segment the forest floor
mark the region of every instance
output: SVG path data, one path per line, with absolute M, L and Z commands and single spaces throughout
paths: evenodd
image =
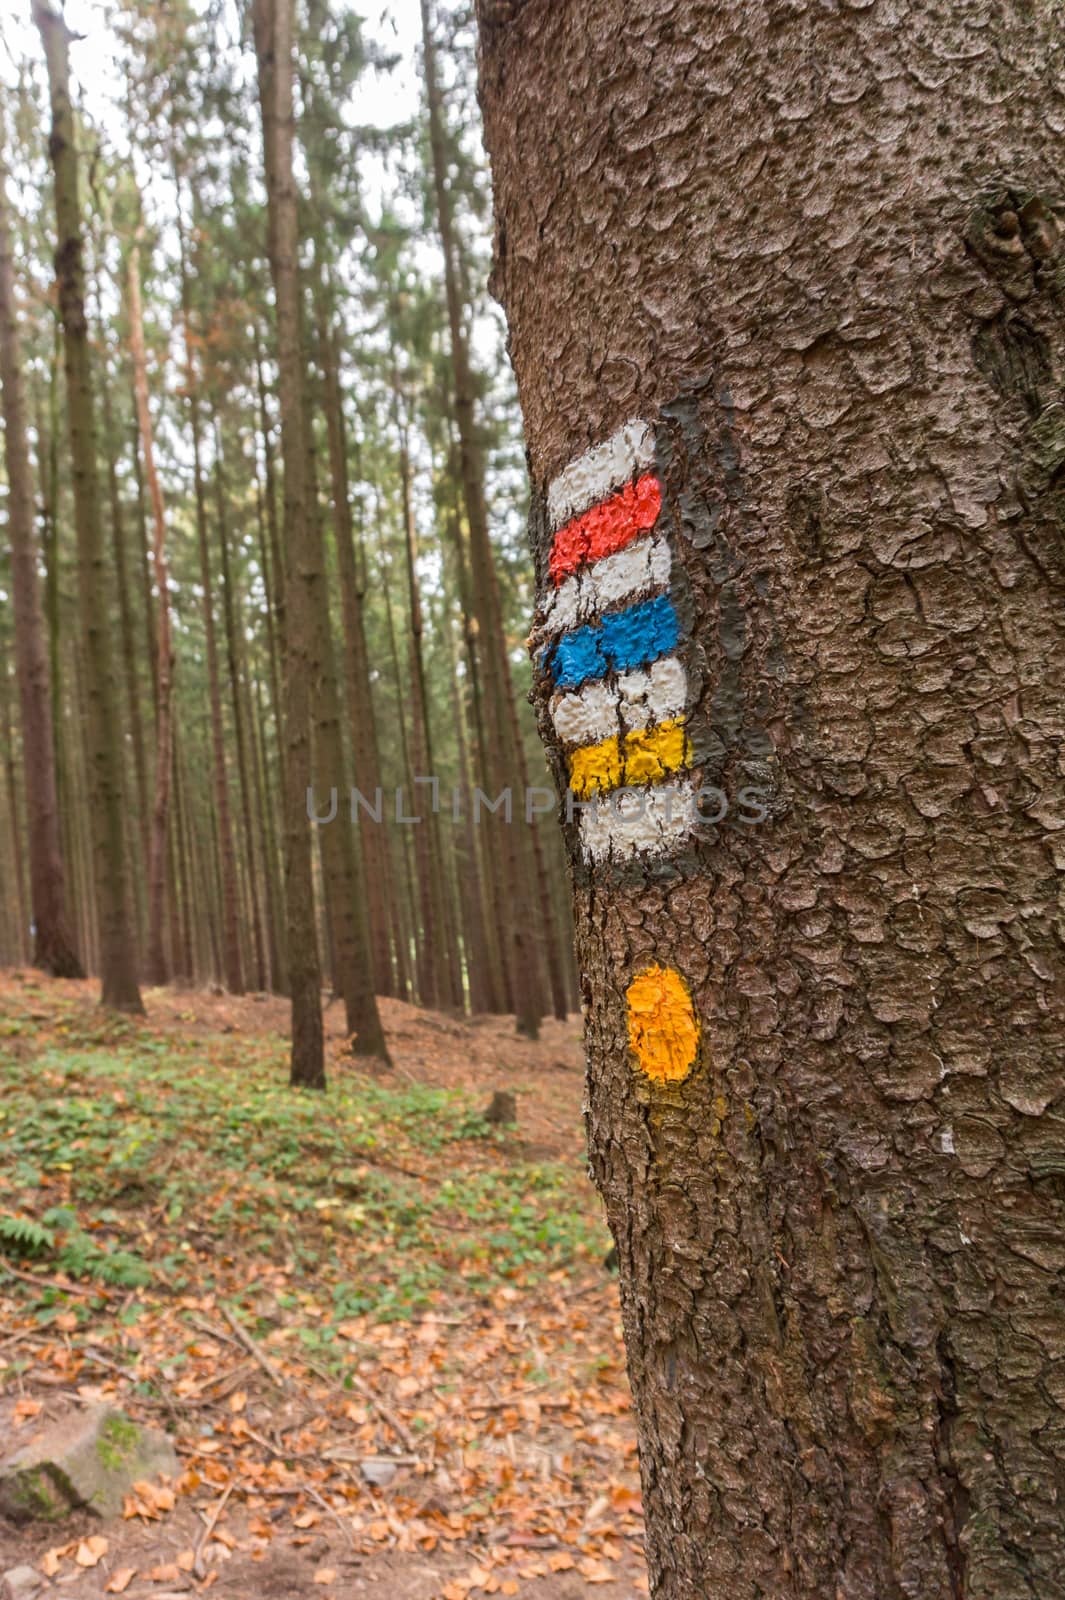
M 508 1018 L 469 1022 L 382 1001 L 394 1071 L 373 1074 L 345 1055 L 340 1007 L 327 1009 L 330 1087 L 324 1096 L 286 1088 L 286 1006 L 276 999 L 148 990 L 146 1020 L 111 1019 L 95 1005 L 95 986 L 0 972 L 0 1457 L 69 1409 L 103 1399 L 172 1434 L 183 1471 L 174 1482 L 141 1487 L 112 1523 L 77 1514 L 63 1524 L 0 1525 L 0 1571 L 28 1562 L 42 1573 L 42 1594 L 163 1600 L 212 1589 L 216 1599 L 478 1600 L 482 1594 L 570 1600 L 589 1591 L 626 1599 L 647 1593 L 634 1434 L 623 1362 L 616 1284 L 601 1264 L 609 1239 L 584 1164 L 580 1022 L 547 1023 L 537 1044 L 515 1038 Z M 481 1114 L 496 1088 L 517 1091 L 517 1126 L 491 1128 Z

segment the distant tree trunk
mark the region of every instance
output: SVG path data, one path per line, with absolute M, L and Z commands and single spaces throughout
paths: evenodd
M 110 376 L 105 368 L 102 391 L 103 423 L 112 532 L 112 550 L 116 574 L 120 631 L 127 708 L 134 760 L 134 775 L 138 801 L 137 815 L 139 840 L 144 866 L 148 866 L 150 853 L 147 769 L 140 691 L 137 669 L 133 611 L 129 587 L 126 526 L 118 479 L 118 446 L 112 414 Z
M 210 547 L 202 451 L 202 436 L 197 372 L 193 351 L 190 286 L 184 232 L 179 222 L 178 230 L 186 385 L 192 443 L 194 496 L 206 650 L 211 738 L 211 761 L 220 848 L 223 936 L 223 968 L 227 990 L 237 995 L 244 993 L 244 975 L 240 936 L 238 879 L 232 823 L 214 601 L 214 570 Z
M 161 484 L 156 470 L 148 390 L 139 271 L 139 244 L 135 241 L 128 254 L 127 279 L 130 338 L 138 429 L 152 513 L 153 535 L 151 550 L 157 601 L 157 670 L 155 778 L 149 843 L 147 971 L 150 983 L 161 985 L 167 981 L 168 973 L 164 936 L 168 856 L 168 824 L 173 764 L 173 727 L 172 714 L 173 668 L 165 512 Z
M 10 837 L 9 841 L 17 925 L 17 941 L 16 960 L 27 960 L 31 953 L 30 926 L 30 910 L 27 901 L 24 834 L 21 823 L 21 809 L 15 751 L 15 737 L 11 711 L 7 662 L 0 653 L 0 737 L 5 780 Z
M 269 219 L 269 248 L 276 305 L 287 557 L 285 584 L 285 843 L 288 970 L 292 1002 L 291 1084 L 324 1089 L 326 1082 L 321 1004 L 321 983 L 315 912 L 307 796 L 313 777 L 311 749 L 311 692 L 314 632 L 313 559 L 307 497 L 303 351 L 301 347 L 297 207 L 292 161 L 294 122 L 292 87 L 292 0 L 253 0 L 252 9 L 263 132 Z
M 469 523 L 474 601 L 480 625 L 480 645 L 487 670 L 486 683 L 490 771 L 485 775 L 502 788 L 522 789 L 521 758 L 515 735 L 514 695 L 488 525 L 480 447 L 476 432 L 473 377 L 463 319 L 450 190 L 448 186 L 444 124 L 429 0 L 421 0 L 424 63 L 435 202 L 444 261 L 445 285 L 455 389 L 455 415 L 459 433 L 461 475 Z M 506 925 L 510 933 L 511 952 L 510 967 L 519 1031 L 536 1037 L 545 1007 L 540 966 L 536 888 L 523 820 L 503 829 L 501 857 L 506 877 Z M 519 792 L 516 804 L 522 808 L 525 794 Z
M 45 625 L 40 600 L 33 522 L 33 485 L 26 432 L 26 413 L 15 301 L 15 289 L 3 164 L 0 160 L 0 385 L 4 423 L 4 448 L 8 482 L 7 523 L 10 537 L 16 668 L 20 696 L 22 740 L 27 797 L 30 885 L 34 927 L 33 963 L 55 977 L 85 977 L 68 918 L 65 871 L 60 838 L 51 693 Z
M 407 421 L 400 417 L 398 398 L 394 404 L 396 425 L 399 432 L 399 464 L 408 596 L 409 658 L 409 693 L 411 712 L 411 814 L 423 818 L 414 826 L 414 842 L 423 935 L 419 945 L 419 983 L 423 1004 L 436 1008 L 448 1001 L 443 898 L 441 886 L 441 858 L 438 814 L 432 809 L 433 788 L 414 787 L 419 779 L 435 778 L 423 651 L 423 613 L 416 566 L 416 537 L 411 490 L 411 476 Z
M 338 817 L 319 834 L 331 972 L 345 1003 L 346 1025 L 353 1054 L 389 1060 L 375 997 L 367 905 L 348 808 L 342 805 L 349 794 L 334 636 L 325 577 L 326 567 L 323 531 L 317 492 L 314 450 L 309 448 L 307 460 L 308 512 L 308 551 L 305 567 L 312 604 L 313 642 L 311 651 L 316 692 L 313 698 L 315 746 L 325 792 L 337 789 Z M 304 436 L 309 446 L 313 436 L 309 420 Z
M 749 5 L 740 1 L 481 0 L 481 86 L 496 203 L 496 286 L 506 308 L 531 463 L 539 599 L 533 633 L 541 724 L 561 782 L 581 797 L 625 792 L 567 825 L 587 1020 L 591 1159 L 619 1250 L 624 1325 L 640 1436 L 651 1591 L 662 1600 L 1049 1600 L 1064 1593 L 1065 1324 L 1063 801 L 1065 352 L 1060 13 L 1048 6 Z
M 330 323 L 327 282 L 324 265 L 315 284 L 315 306 L 330 468 L 336 546 L 342 605 L 345 666 L 355 783 L 371 804 L 382 781 L 361 596 L 357 576 L 347 459 L 347 443 L 335 337 Z M 393 891 L 387 836 L 384 828 L 364 819 L 360 831 L 371 935 L 375 989 L 380 994 L 395 993 L 389 937 L 388 906 Z
M 95 867 L 101 955 L 103 1004 L 133 1013 L 143 1011 L 137 980 L 133 933 L 129 916 L 128 878 L 123 821 L 120 728 L 114 703 L 105 562 L 99 512 L 94 409 L 86 319 L 78 175 L 73 116 L 69 90 L 68 31 L 62 17 L 37 1 L 33 13 L 43 44 L 48 68 L 52 121 L 50 148 L 54 177 L 57 230 L 56 268 L 60 312 L 63 324 L 68 417 L 78 549 L 79 598 L 83 638 Z
M 253 951 L 254 955 L 256 987 L 261 992 L 266 988 L 265 953 L 255 852 L 255 832 L 252 825 L 249 765 L 241 686 L 241 667 L 236 600 L 229 547 L 229 527 L 226 509 L 221 430 L 216 417 L 215 440 L 215 484 L 228 677 L 236 745 Z

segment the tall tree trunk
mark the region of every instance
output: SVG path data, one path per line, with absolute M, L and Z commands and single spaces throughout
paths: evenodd
M 126 525 L 118 478 L 118 444 L 112 413 L 110 376 L 104 364 L 102 392 L 103 424 L 112 533 L 112 551 L 116 574 L 120 631 L 127 709 L 134 760 L 134 776 L 136 785 L 138 829 L 143 860 L 146 868 L 150 858 L 149 809 L 147 787 L 147 766 L 136 657 L 133 611 L 129 587 Z M 98 324 L 102 329 L 102 322 L 98 313 Z
M 192 449 L 196 524 L 206 649 L 211 737 L 211 765 L 220 843 L 223 935 L 223 968 L 228 992 L 241 995 L 244 991 L 244 973 L 241 949 L 237 865 L 232 823 L 214 601 L 214 569 L 210 550 L 197 371 L 194 360 L 191 324 L 191 297 L 184 228 L 178 227 L 183 334 Z
M 149 401 L 140 284 L 139 243 L 135 241 L 128 254 L 127 280 L 130 339 L 138 430 L 152 513 L 153 532 L 151 554 L 157 600 L 156 737 L 154 789 L 149 842 L 147 971 L 150 983 L 160 985 L 166 983 L 168 974 L 164 937 L 168 854 L 168 824 L 173 764 L 173 726 L 172 715 L 173 669 L 165 511 L 160 480 L 156 469 Z
M 40 600 L 33 522 L 33 484 L 26 431 L 26 412 L 15 302 L 15 288 L 4 167 L 0 159 L 0 385 L 4 423 L 4 448 L 8 482 L 7 521 L 10 541 L 16 664 L 20 701 L 22 741 L 27 798 L 30 888 L 34 928 L 34 963 L 53 976 L 80 978 L 85 976 L 68 919 L 65 872 L 60 836 L 50 678 L 45 626 Z
M 72 464 L 78 556 L 79 599 L 83 637 L 95 874 L 100 935 L 103 1004 L 133 1013 L 143 1011 L 137 980 L 134 942 L 129 913 L 128 878 L 123 822 L 120 728 L 114 703 L 106 569 L 98 503 L 95 420 L 85 308 L 84 273 L 73 114 L 69 92 L 68 31 L 62 17 L 37 0 L 33 13 L 43 44 L 48 70 L 52 122 L 49 148 L 53 167 L 57 226 L 56 271 L 60 312 L 63 324 L 69 436 Z
M 17 922 L 17 944 L 16 959 L 20 961 L 29 959 L 31 952 L 30 929 L 30 909 L 27 898 L 24 833 L 22 827 L 17 766 L 15 758 L 15 737 L 11 711 L 7 662 L 0 652 L 0 740 L 6 787 L 15 907 Z
M 411 814 L 423 819 L 413 825 L 422 931 L 419 949 L 419 983 L 423 1004 L 435 1008 L 458 999 L 449 995 L 446 961 L 441 849 L 438 812 L 432 807 L 440 792 L 433 758 L 423 648 L 423 612 L 416 567 L 417 543 L 413 509 L 407 420 L 399 415 L 398 380 L 394 373 L 394 416 L 399 435 L 399 465 L 408 597 L 409 657 L 409 688 L 411 711 Z M 432 779 L 428 792 L 418 780 Z
M 308 447 L 307 468 L 309 534 L 306 568 L 313 609 L 314 726 L 315 746 L 320 762 L 323 790 L 337 789 L 338 817 L 319 834 L 329 937 L 330 972 L 345 1002 L 346 1028 L 354 1054 L 389 1060 L 375 997 L 367 905 L 349 816 L 340 814 L 341 798 L 349 795 L 343 737 L 335 644 L 325 577 L 326 567 L 323 529 L 317 492 L 315 453 Z M 308 419 L 304 435 L 309 447 L 314 436 Z
M 429 117 L 430 146 L 438 226 L 444 259 L 445 287 L 455 389 L 455 418 L 459 433 L 461 474 L 469 527 L 474 602 L 480 626 L 480 644 L 486 667 L 490 778 L 493 784 L 519 791 L 517 806 L 524 804 L 523 761 L 515 732 L 514 694 L 487 518 L 481 453 L 476 427 L 473 378 L 463 318 L 451 199 L 447 181 L 446 133 L 437 70 L 429 0 L 421 0 L 424 67 Z M 519 1030 L 535 1038 L 545 1006 L 540 968 L 536 884 L 523 822 L 504 828 L 500 853 L 506 877 L 507 917 L 511 948 L 510 966 Z
M 321 987 L 307 799 L 312 780 L 311 735 L 311 692 L 315 622 L 304 403 L 304 368 L 300 332 L 297 196 L 293 177 L 292 0 L 253 0 L 252 10 L 263 132 L 269 219 L 269 249 L 276 304 L 286 543 L 284 640 L 285 660 L 285 843 L 288 971 L 292 1002 L 291 1083 L 324 1089 L 326 1083 L 321 1005 Z
M 260 681 L 256 675 L 254 679 L 255 703 L 253 707 L 251 683 L 247 685 L 248 724 L 251 734 L 257 824 L 262 848 L 267 924 L 267 938 L 270 972 L 270 985 L 273 992 L 284 993 L 288 989 L 284 960 L 284 935 L 280 880 L 277 868 L 276 836 L 266 749 L 265 726 L 266 715 L 263 703 Z
M 1065 1017 L 1061 887 L 1065 412 L 1061 165 L 1046 130 L 1060 125 L 1062 42 L 1054 10 L 1009 0 L 996 8 L 703 4 L 481 0 L 481 93 L 494 169 L 498 290 L 506 307 L 535 489 L 531 528 L 540 593 L 534 632 L 541 721 L 559 776 L 584 798 L 624 782 L 624 800 L 567 826 L 587 1014 L 591 1159 L 619 1248 L 624 1322 L 641 1444 L 652 1593 L 662 1599 L 1041 1600 L 1061 1593 L 1065 1441 L 1061 1036 Z
M 241 691 L 241 667 L 236 598 L 229 551 L 229 533 L 224 484 L 221 426 L 215 418 L 215 484 L 228 676 L 236 745 L 252 939 L 257 989 L 261 992 L 266 988 L 265 955 L 255 851 L 255 831 L 252 826 L 249 766 L 243 701 Z
M 347 458 L 347 441 L 335 335 L 330 323 L 327 281 L 323 264 L 314 287 L 319 357 L 322 374 L 337 557 L 342 607 L 345 670 L 355 783 L 371 804 L 382 782 L 361 596 L 357 574 Z M 389 995 L 395 991 L 389 937 L 388 908 L 393 889 L 386 830 L 363 817 L 360 832 L 370 927 L 376 992 Z

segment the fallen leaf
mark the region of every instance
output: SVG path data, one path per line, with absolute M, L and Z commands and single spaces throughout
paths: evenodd
M 176 1582 L 180 1580 L 181 1570 L 174 1561 L 160 1565 L 150 1570 L 147 1574 L 148 1580 L 152 1582 Z
M 235 1413 L 239 1413 L 245 1410 L 247 1402 L 247 1396 L 245 1392 L 241 1391 L 237 1391 L 230 1396 L 229 1404 L 231 1412 Z
M 313 1582 L 317 1585 L 329 1585 L 335 1582 L 337 1574 L 335 1569 L 326 1567 L 317 1570 L 314 1575 Z
M 193 1570 L 195 1561 L 195 1553 L 193 1549 L 189 1548 L 178 1554 L 176 1558 L 176 1565 L 183 1571 L 187 1572 Z
M 107 1539 L 99 1535 L 94 1535 L 79 1543 L 75 1556 L 75 1560 L 78 1565 L 87 1568 L 96 1566 L 102 1557 L 106 1554 L 110 1544 Z
M 559 1572 L 573 1569 L 576 1565 L 573 1556 L 567 1552 L 559 1552 L 548 1555 L 547 1562 L 551 1572 Z
M 61 1565 L 61 1556 L 58 1548 L 53 1548 L 46 1552 L 40 1563 L 40 1569 L 46 1576 L 51 1577 L 57 1574 Z
M 105 1593 L 122 1594 L 136 1575 L 136 1569 L 130 1568 L 121 1568 L 116 1571 L 105 1586 Z

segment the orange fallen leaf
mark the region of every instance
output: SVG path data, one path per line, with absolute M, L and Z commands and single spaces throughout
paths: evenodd
M 181 1570 L 175 1562 L 171 1562 L 153 1568 L 147 1574 L 148 1580 L 152 1582 L 168 1582 L 173 1583 L 179 1581 L 181 1577 Z
M 335 1569 L 326 1567 L 318 1569 L 314 1575 L 313 1582 L 317 1585 L 329 1585 L 335 1582 L 337 1574 Z
M 576 1565 L 573 1556 L 567 1552 L 551 1553 L 547 1558 L 548 1566 L 552 1572 L 559 1572 L 573 1569 Z
M 40 1563 L 40 1569 L 46 1576 L 51 1577 L 57 1574 L 61 1565 L 61 1558 L 59 1548 L 52 1548 L 46 1552 Z
M 176 1558 L 176 1565 L 183 1571 L 187 1572 L 193 1570 L 195 1561 L 195 1553 L 193 1549 L 189 1548 L 178 1554 Z
M 231 1395 L 229 1403 L 231 1412 L 235 1413 L 239 1413 L 245 1410 L 247 1402 L 247 1396 L 245 1392 L 241 1391 L 237 1391 Z
M 109 1543 L 107 1539 L 99 1535 L 94 1535 L 80 1542 L 75 1554 L 75 1560 L 78 1565 L 86 1568 L 94 1567 L 107 1552 Z
M 136 1574 L 136 1569 L 130 1568 L 121 1568 L 116 1571 L 105 1586 L 105 1593 L 114 1594 L 120 1594 L 124 1592 Z
M 579 1563 L 578 1569 L 585 1581 L 590 1584 L 608 1583 L 613 1581 L 615 1575 L 611 1569 L 602 1562 L 591 1558 L 587 1558 Z

